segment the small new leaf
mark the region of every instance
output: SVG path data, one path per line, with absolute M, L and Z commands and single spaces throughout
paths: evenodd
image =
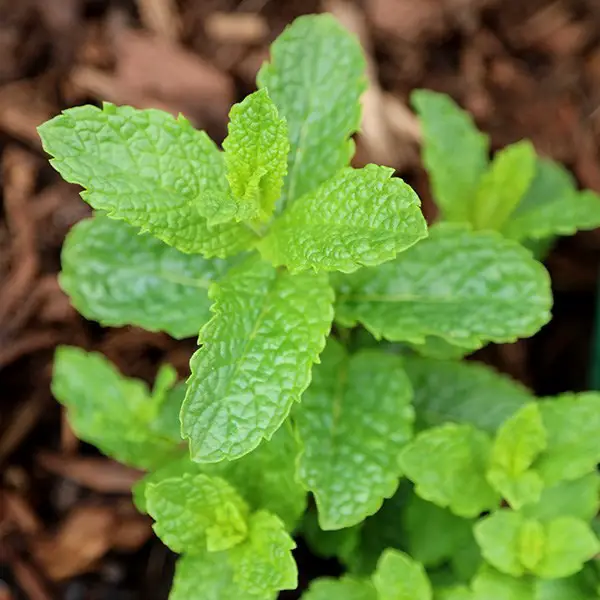
M 534 461 L 546 447 L 546 432 L 544 428 L 539 408 L 537 403 L 531 403 L 524 406 L 501 426 L 496 436 L 492 452 L 490 465 L 487 476 L 490 482 L 515 509 L 521 508 L 524 504 L 538 502 L 544 486 L 542 479 L 538 473 L 529 469 Z
M 167 479 L 147 486 L 145 493 L 148 513 L 155 519 L 154 530 L 164 543 L 175 552 L 187 552 L 218 551 L 233 547 L 243 541 L 248 535 L 248 506 L 231 485 L 223 479 L 202 474 L 185 474 L 181 476 Z
M 378 600 L 432 600 L 433 594 L 430 582 L 423 566 L 404 553 L 396 550 L 389 549 L 384 552 L 378 562 L 376 570 L 373 576 L 373 581 L 378 594 Z
M 354 151 L 354 144 L 350 137 L 359 129 L 361 110 L 359 99 L 366 86 L 365 59 L 358 40 L 329 14 L 298 17 L 271 46 L 271 62 L 263 65 L 257 77 L 258 87 L 267 89 L 281 116 L 287 120 L 290 149 L 288 160 L 288 174 L 285 180 L 281 208 L 314 189 L 331 177 L 341 168 L 348 165 Z
M 248 96 L 240 103 L 233 106 L 230 112 L 229 133 L 223 144 L 227 169 L 227 177 L 233 194 L 240 204 L 243 218 L 250 216 L 260 220 L 265 220 L 271 215 L 280 196 L 287 167 L 289 144 L 285 119 L 280 118 L 276 106 L 269 97 L 267 90 L 263 89 Z
M 53 158 L 50 162 L 66 181 L 83 186 L 82 198 L 94 208 L 105 211 L 109 217 L 125 221 L 186 253 L 200 253 L 208 258 L 229 256 L 250 248 L 256 238 L 251 229 L 235 222 L 209 225 L 203 213 L 203 204 L 206 198 L 229 193 L 223 155 L 205 133 L 196 131 L 184 117 L 174 118 L 168 114 L 154 109 L 142 110 L 105 103 L 102 109 L 91 106 L 81 106 L 70 109 L 38 127 L 44 148 Z
M 381 506 L 383 499 L 391 496 L 397 488 L 400 475 L 399 452 L 411 437 L 414 414 L 411 404 L 412 390 L 398 357 L 375 350 L 364 350 L 350 357 L 341 345 L 331 340 L 322 356 L 322 363 L 314 368 L 313 380 L 293 415 L 303 449 L 298 462 L 298 476 L 315 496 L 321 528 L 327 530 L 349 527 L 360 522 L 377 511 Z
M 470 222 L 472 207 L 482 177 L 488 166 L 489 141 L 487 136 L 478 131 L 469 113 L 463 110 L 447 95 L 425 90 L 416 90 L 411 97 L 411 101 L 419 117 L 423 138 L 423 160 L 428 171 L 436 203 L 442 211 L 444 219 L 449 221 Z
M 399 178 L 392 178 L 393 169 L 374 165 L 368 165 L 362 169 L 345 168 L 318 188 L 300 198 L 276 220 L 268 235 L 258 245 L 264 258 L 276 265 L 285 265 L 293 272 L 307 269 L 352 272 L 363 266 L 374 266 L 391 259 L 427 235 L 426 223 L 420 209 L 420 202 L 415 192 Z
M 499 499 L 497 494 L 486 481 L 485 470 L 491 448 L 491 443 L 487 435 L 469 425 L 461 425 L 449 423 L 420 433 L 401 453 L 400 462 L 403 472 L 415 485 L 415 492 L 424 499 L 443 507 L 448 507 L 454 514 L 467 518 L 477 517 L 481 512 L 496 507 Z
M 86 352 L 78 348 L 65 346 L 58 348 L 55 357 L 52 391 L 57 400 L 67 408 L 69 421 L 78 437 L 96 446 L 104 453 L 126 464 L 143 469 L 156 468 L 176 452 L 179 439 L 173 438 L 172 429 L 162 426 L 161 409 L 166 400 L 164 395 L 152 396 L 144 382 L 122 376 L 112 364 L 100 354 Z
M 478 229 L 490 229 L 501 230 L 504 224 L 522 199 L 534 178 L 536 166 L 536 158 L 535 149 L 529 141 L 522 141 L 505 147 L 497 153 L 488 171 L 484 174 L 477 193 L 473 210 L 472 224 Z
M 552 300 L 548 272 L 524 248 L 494 232 L 474 232 L 458 225 L 442 224 L 431 227 L 429 237 L 398 256 L 395 260 L 371 269 L 362 269 L 346 277 L 339 277 L 336 318 L 342 325 L 353 326 L 359 321 L 377 338 L 423 344 L 429 336 L 437 336 L 457 346 L 478 347 L 489 341 L 504 343 L 532 335 L 549 320 Z
M 269 439 L 281 425 L 310 382 L 311 368 L 324 346 L 331 325 L 333 293 L 324 274 L 318 275 L 309 272 L 297 275 L 276 269 L 252 256 L 230 270 L 225 278 L 210 290 L 215 315 L 200 333 L 201 348 L 192 357 L 188 392 L 181 412 L 183 436 L 189 440 L 192 459 L 201 462 L 214 462 L 241 457 L 256 448 L 263 438 Z
M 198 255 L 184 254 L 147 234 L 141 234 L 130 225 L 97 214 L 92 218 L 81 221 L 71 229 L 64 243 L 61 256 L 62 269 L 59 279 L 61 286 L 79 313 L 106 326 L 134 325 L 150 331 L 164 331 L 176 338 L 193 337 L 210 318 L 208 291 L 211 282 L 223 276 L 229 266 L 229 262 L 219 259 L 207 259 Z

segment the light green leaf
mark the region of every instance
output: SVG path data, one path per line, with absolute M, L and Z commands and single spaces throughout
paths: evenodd
M 280 195 L 286 173 L 289 144 L 285 119 L 280 118 L 276 107 L 264 88 L 250 95 L 240 103 L 233 106 L 230 112 L 229 133 L 223 144 L 227 169 L 227 177 L 234 195 L 242 204 L 246 205 L 245 211 L 262 220 L 267 219 L 272 213 Z
M 463 227 L 446 224 L 430 228 L 430 237 L 399 255 L 395 260 L 371 269 L 362 269 L 351 275 L 339 279 L 336 318 L 343 326 L 353 326 L 359 321 L 377 338 L 423 344 L 429 335 L 440 337 L 455 345 L 473 348 L 489 341 L 503 343 L 533 335 L 550 319 L 551 294 L 548 273 L 524 248 L 494 232 L 473 232 Z
M 248 590 L 239 585 L 234 579 L 234 571 L 227 552 L 214 553 L 204 552 L 184 555 L 178 559 L 172 588 L 168 600 L 222 600 L 226 599 L 245 600 L 275 600 L 278 594 L 275 590 L 269 592 Z
M 183 436 L 189 440 L 192 459 L 201 462 L 214 462 L 241 457 L 256 448 L 263 438 L 269 439 L 281 425 L 310 382 L 312 364 L 317 361 L 331 325 L 333 293 L 325 276 L 308 273 L 292 275 L 285 271 L 279 271 L 253 256 L 231 269 L 221 282 L 210 290 L 215 315 L 200 333 L 201 348 L 191 359 L 191 375 L 181 417 Z
M 544 489 L 538 502 L 526 505 L 520 510 L 525 516 L 543 521 L 547 521 L 563 516 L 570 516 L 589 521 L 597 514 L 600 507 L 600 474 L 593 472 L 579 479 L 568 481 L 563 481 Z
M 413 402 L 417 415 L 417 428 L 422 429 L 443 424 L 447 422 L 468 423 L 473 425 L 477 428 L 493 434 L 500 425 L 520 408 L 533 401 L 534 396 L 519 383 L 499 373 L 483 364 L 472 361 L 466 362 L 445 361 L 411 356 L 404 358 L 404 367 L 411 381 L 414 392 Z
M 155 468 L 169 458 L 176 450 L 179 439 L 172 439 L 171 430 L 159 426 L 162 397 L 153 397 L 144 382 L 122 376 L 114 366 L 100 354 L 86 352 L 76 347 L 62 346 L 56 351 L 52 387 L 52 391 L 57 400 L 67 408 L 69 421 L 73 429 L 79 438 L 98 447 L 102 452 L 125 464 L 144 469 Z
M 559 164 L 547 159 L 537 158 L 536 175 L 526 194 L 502 229 L 503 234 L 518 241 L 543 239 L 556 235 L 572 235 L 578 230 L 592 229 L 600 226 L 600 198 L 591 191 L 577 192 L 576 184 L 570 172 Z
M 419 117 L 423 138 L 423 160 L 429 174 L 435 200 L 446 220 L 468 222 L 471 216 L 472 208 L 480 180 L 487 168 L 489 145 L 488 137 L 478 131 L 471 116 L 460 108 L 449 96 L 427 90 L 415 90 L 411 96 L 411 101 Z
M 223 478 L 232 485 L 253 510 L 265 509 L 279 516 L 284 522 L 288 530 L 293 530 L 306 508 L 307 500 L 307 492 L 296 478 L 296 460 L 299 450 L 289 424 L 284 424 L 273 436 L 271 440 L 264 442 L 254 451 L 235 461 L 223 461 L 219 463 L 196 463 L 191 461 L 187 452 L 146 476 L 133 488 L 136 505 L 140 511 L 145 512 L 145 486 L 188 473 L 192 475 L 200 473 Z
M 556 398 L 541 401 L 540 406 L 543 422 L 548 434 L 548 448 L 536 463 L 536 467 L 547 484 L 551 485 L 563 480 L 577 479 L 595 470 L 600 460 L 600 393 L 589 392 L 577 394 L 565 394 Z
M 243 544 L 233 547 L 229 552 L 235 573 L 234 580 L 244 589 L 266 594 L 276 590 L 282 590 L 295 589 L 298 584 L 298 576 L 296 564 L 291 551 L 297 546 L 286 531 L 282 521 L 274 515 L 266 511 L 260 511 L 250 516 L 248 538 Z
M 546 432 L 544 428 L 539 408 L 537 403 L 529 403 L 521 408 L 500 427 L 494 441 L 490 465 L 487 476 L 489 481 L 515 509 L 521 508 L 524 504 L 538 502 L 544 486 L 541 476 L 530 468 L 534 461 L 546 447 Z
M 378 600 L 432 600 L 433 596 L 431 585 L 423 566 L 401 551 L 389 549 L 385 551 L 379 560 L 376 571 L 373 576 L 373 581 L 378 594 Z
M 67 235 L 61 254 L 62 270 L 58 281 L 79 313 L 106 326 L 136 325 L 150 331 L 164 331 L 177 338 L 197 336 L 200 327 L 210 319 L 208 292 L 209 285 L 225 273 L 230 263 L 220 259 L 206 259 L 201 256 L 184 254 L 149 235 L 142 234 L 126 223 L 114 220 L 97 213 L 93 218 L 80 221 Z
M 326 577 L 316 579 L 311 582 L 309 588 L 301 597 L 302 600 L 378 600 L 378 595 L 373 585 L 369 580 L 356 578 L 349 576 L 345 576 L 339 579 L 335 579 Z
M 201 552 L 206 549 L 210 552 L 222 550 L 233 547 L 243 541 L 248 536 L 248 506 L 232 486 L 223 479 L 202 474 L 191 475 L 186 473 L 179 477 L 166 479 L 146 487 L 146 506 L 149 514 L 155 519 L 154 530 L 164 543 L 175 552 Z
M 287 122 L 290 145 L 287 177 L 285 181 L 281 208 L 314 189 L 349 163 L 354 151 L 354 144 L 350 138 L 359 129 L 361 109 L 359 99 L 366 87 L 365 60 L 358 40 L 330 15 L 311 15 L 297 18 L 271 46 L 271 62 L 263 65 L 257 77 L 258 88 L 267 88 L 270 96 Z
M 294 272 L 311 268 L 317 270 L 336 270 L 348 273 L 355 271 L 362 266 L 374 266 L 392 259 L 427 235 L 426 223 L 420 209 L 420 201 L 414 191 L 399 178 L 392 178 L 393 169 L 374 165 L 368 165 L 362 169 L 345 168 L 313 191 L 301 197 L 276 220 L 269 233 L 259 244 L 259 249 L 264 258 L 276 265 L 284 265 Z
M 474 600 L 473 593 L 465 586 L 459 585 L 461 586 L 454 586 L 450 588 L 444 588 L 434 589 L 434 600 Z
M 128 222 L 186 253 L 200 253 L 207 257 L 232 255 L 250 247 L 256 238 L 254 233 L 242 224 L 232 223 L 210 226 L 202 215 L 205 198 L 229 193 L 223 155 L 205 133 L 196 131 L 182 115 L 177 118 L 158 110 L 138 110 L 128 106 L 118 107 L 105 102 L 102 109 L 91 106 L 82 106 L 69 109 L 38 128 L 44 148 L 53 158 L 50 162 L 66 181 L 84 186 L 82 198 L 96 209 L 106 211 L 110 217 Z
M 474 600 L 536 600 L 534 593 L 534 586 L 533 581 L 529 578 L 515 578 L 497 571 L 486 565 L 480 571 L 474 579 L 472 584 L 474 596 Z
M 314 495 L 318 509 L 320 527 L 326 530 L 354 526 L 381 508 L 383 499 L 392 496 L 397 488 L 400 476 L 399 455 L 402 448 L 411 437 L 414 414 L 411 404 L 412 391 L 399 357 L 376 350 L 364 350 L 350 357 L 341 345 L 331 340 L 322 357 L 322 364 L 314 369 L 313 380 L 294 414 L 294 418 L 303 448 L 298 464 L 299 477 Z
M 443 507 L 448 507 L 454 514 L 467 518 L 476 517 L 482 512 L 497 506 L 499 498 L 496 493 L 489 485 L 485 478 L 485 471 L 491 447 L 491 443 L 487 435 L 471 426 L 449 423 L 422 432 L 401 452 L 400 462 L 404 473 L 415 485 L 415 492 L 424 499 Z
M 548 580 L 538 579 L 535 583 L 536 593 L 535 600 L 598 600 L 598 593 L 596 577 L 594 574 L 586 573 L 585 570 L 572 577 Z
M 497 152 L 489 169 L 482 178 L 475 200 L 472 222 L 477 229 L 490 229 L 501 230 L 508 219 L 525 195 L 534 178 L 536 167 L 536 156 L 534 146 L 528 141 L 522 141 L 508 146 Z
M 402 522 L 406 537 L 406 544 L 407 550 L 412 557 L 427 567 L 436 567 L 451 559 L 460 549 L 472 540 L 472 521 L 458 517 L 449 511 L 422 499 L 414 494 L 402 516 Z

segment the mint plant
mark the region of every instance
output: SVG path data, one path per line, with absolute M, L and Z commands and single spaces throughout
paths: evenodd
M 172 367 L 163 365 L 151 390 L 144 382 L 124 377 L 101 355 L 66 346 L 57 350 L 52 388 L 78 436 L 118 460 L 148 472 L 132 490 L 137 508 L 153 517 L 156 534 L 179 556 L 170 600 L 270 599 L 298 584 L 294 537 L 302 536 L 317 556 L 337 557 L 349 572 L 340 578 L 317 578 L 303 594 L 304 600 L 502 600 L 597 599 L 600 577 L 594 558 L 600 551 L 598 539 L 600 396 L 591 392 L 536 400 L 528 390 L 479 363 L 457 360 L 490 342 L 504 343 L 535 334 L 550 318 L 551 299 L 548 272 L 521 243 L 592 226 L 598 198 L 577 191 L 556 165 L 537 158 L 527 142 L 508 148 L 488 164 L 487 140 L 447 97 L 418 91 L 414 98 L 424 126 L 424 157 L 444 219 L 427 229 L 415 192 L 386 166 L 350 167 L 365 81 L 365 62 L 358 42 L 329 15 L 300 17 L 273 43 L 270 61 L 259 71 L 258 91 L 233 107 L 223 151 L 181 116 L 108 104 L 72 108 L 39 127 L 43 145 L 63 179 L 83 186 L 82 197 L 96 212 L 71 230 L 63 247 L 61 285 L 81 314 L 106 326 L 135 325 L 181 338 L 199 335 L 199 350 L 191 357 L 189 380 L 179 383 Z

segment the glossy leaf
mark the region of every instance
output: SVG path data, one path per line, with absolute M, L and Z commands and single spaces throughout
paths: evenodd
M 63 346 L 58 348 L 55 357 L 52 391 L 57 400 L 67 408 L 69 421 L 78 437 L 96 446 L 104 453 L 126 464 L 141 468 L 153 468 L 161 464 L 174 454 L 179 440 L 173 438 L 172 431 L 161 426 L 161 405 L 165 399 L 164 395 L 153 396 L 143 381 L 122 376 L 112 364 L 100 354 L 87 352 L 75 347 Z
M 423 161 L 428 171 L 435 200 L 446 220 L 466 222 L 470 221 L 476 194 L 482 176 L 487 169 L 489 145 L 488 137 L 478 131 L 470 115 L 459 107 L 449 96 L 427 90 L 418 90 L 412 93 L 411 101 L 419 117 L 423 138 Z
M 228 223 L 211 226 L 202 215 L 204 203 L 213 197 L 229 193 L 223 155 L 205 133 L 196 131 L 182 115 L 177 118 L 158 110 L 138 110 L 128 106 L 118 107 L 105 102 L 102 109 L 87 105 L 69 109 L 39 127 L 44 149 L 54 158 L 50 162 L 66 181 L 84 186 L 82 198 L 94 208 L 105 211 L 112 218 L 125 221 L 186 253 L 200 253 L 209 258 L 233 255 L 250 247 L 255 240 L 255 234 L 241 223 Z
M 378 595 L 371 581 L 364 579 L 355 578 L 350 576 L 345 576 L 339 579 L 335 579 L 326 577 L 316 579 L 311 582 L 309 588 L 302 596 L 302 600 L 378 600 Z
M 140 235 L 136 229 L 126 223 L 114 220 L 97 213 L 93 218 L 84 220 L 75 225 L 66 238 L 61 255 L 62 270 L 60 274 L 60 284 L 79 313 L 106 326 L 136 325 L 150 331 L 164 331 L 177 338 L 193 337 L 210 318 L 208 289 L 212 282 L 223 275 L 229 266 L 229 262 L 219 259 L 206 259 L 201 256 L 184 254 L 147 234 Z
M 339 280 L 336 318 L 344 327 L 361 323 L 377 338 L 423 344 L 429 336 L 437 336 L 455 345 L 472 349 L 489 341 L 504 343 L 532 335 L 550 319 L 551 294 L 548 273 L 525 249 L 493 232 L 472 232 L 465 228 L 445 224 L 431 228 L 429 237 L 389 262 L 372 269 L 363 269 Z
M 420 209 L 420 202 L 415 192 L 399 178 L 392 178 L 393 169 L 374 165 L 368 165 L 362 169 L 345 168 L 313 191 L 301 197 L 276 220 L 268 235 L 258 245 L 264 258 L 276 265 L 285 265 L 294 272 L 311 268 L 317 270 L 338 270 L 349 274 L 362 266 L 374 266 L 389 260 L 427 235 L 426 223 Z
M 376 571 L 373 576 L 373 581 L 378 594 L 378 600 L 432 600 L 433 596 L 431 585 L 422 565 L 404 553 L 396 550 L 386 550 L 379 560 Z
M 262 66 L 257 78 L 258 88 L 267 88 L 269 95 L 287 122 L 290 147 L 288 162 L 288 174 L 284 184 L 282 207 L 299 197 L 313 190 L 349 163 L 354 151 L 354 144 L 350 137 L 359 129 L 361 111 L 359 99 L 366 86 L 365 60 L 358 40 L 344 28 L 330 15 L 311 15 L 297 18 L 271 46 L 271 62 Z
M 454 514 L 467 518 L 476 517 L 482 512 L 496 506 L 499 500 L 498 496 L 485 479 L 485 470 L 491 448 L 491 443 L 487 435 L 471 426 L 448 423 L 422 432 L 402 450 L 400 463 L 404 473 L 415 485 L 415 492 L 424 499 L 443 507 L 448 507 Z
M 337 529 L 357 524 L 379 509 L 384 498 L 390 497 L 396 490 L 400 476 L 399 455 L 402 448 L 411 437 L 414 414 L 411 404 L 412 391 L 399 358 L 376 350 L 364 350 L 350 357 L 341 345 L 331 340 L 322 357 L 322 363 L 314 369 L 313 380 L 294 414 L 294 418 L 303 448 L 298 464 L 299 477 L 314 494 L 318 509 L 320 527 L 324 529 Z
M 215 303 L 212 309 L 215 315 L 200 333 L 201 348 L 191 359 L 191 375 L 181 417 L 184 437 L 189 439 L 192 458 L 199 462 L 217 462 L 221 460 L 239 458 L 256 448 L 263 438 L 270 439 L 286 418 L 291 408 L 309 384 L 312 365 L 323 348 L 331 325 L 333 293 L 325 276 L 306 273 L 294 276 L 285 271 L 278 271 L 253 256 L 230 270 L 228 274 L 209 294 Z
M 227 176 L 233 194 L 243 206 L 241 212 L 264 221 L 270 216 L 280 195 L 287 169 L 287 162 L 289 147 L 286 122 L 279 115 L 276 107 L 266 90 L 260 90 L 248 96 L 240 103 L 233 106 L 230 112 L 230 120 L 227 137 L 223 143 L 227 168 Z
M 536 169 L 536 156 L 534 146 L 529 141 L 522 141 L 508 146 L 497 152 L 489 169 L 483 176 L 475 200 L 472 222 L 477 229 L 491 229 L 500 230 L 503 226 L 524 196 L 533 181 Z

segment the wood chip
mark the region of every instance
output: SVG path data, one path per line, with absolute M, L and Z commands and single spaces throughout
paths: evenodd
M 268 24 L 262 16 L 251 13 L 228 13 L 216 12 L 208 16 L 205 23 L 205 30 L 208 36 L 214 41 L 224 43 L 249 44 L 256 44 L 262 42 L 267 36 L 269 32 Z
M 167 41 L 175 42 L 179 38 L 180 24 L 175 0 L 137 0 L 137 2 L 142 22 L 148 29 Z

